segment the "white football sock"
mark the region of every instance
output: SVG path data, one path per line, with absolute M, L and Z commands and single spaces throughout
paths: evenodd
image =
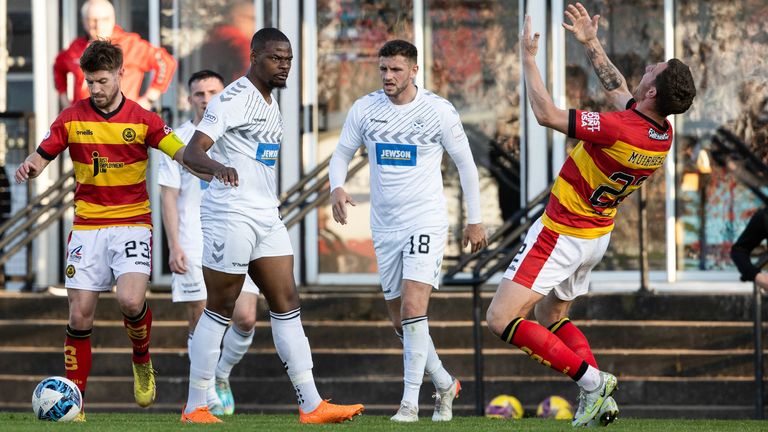
M 402 400 L 408 402 L 414 406 L 418 406 L 418 399 L 420 387 L 422 383 L 428 355 L 429 339 L 428 318 L 425 316 L 421 316 L 402 320 L 403 338 L 404 374 L 404 391 Z
M 442 365 L 442 363 L 436 351 L 433 341 L 430 335 L 429 339 L 429 343 L 425 373 L 429 374 L 434 386 L 438 390 L 446 390 L 453 384 L 453 378 Z M 399 339 L 403 342 L 403 336 L 395 329 L 395 333 Z
M 199 407 L 207 405 L 207 392 L 213 381 L 216 364 L 220 354 L 221 341 L 230 319 L 205 308 L 196 326 L 190 347 L 190 370 L 189 393 L 185 412 L 190 413 Z
M 194 332 L 190 332 L 188 335 L 187 343 L 188 353 L 188 358 L 192 359 L 191 358 L 191 345 Z
M 431 336 L 428 335 L 428 353 L 425 368 L 425 372 L 429 374 L 434 385 L 437 390 L 446 390 L 453 384 L 453 378 L 443 366 L 441 361 L 437 353 Z
M 215 381 L 211 379 L 211 383 L 207 390 L 206 395 L 206 403 L 209 408 L 215 405 L 222 405 L 221 400 L 216 392 L 215 385 Z
M 313 366 L 310 347 L 302 326 L 300 316 L 300 308 L 284 313 L 270 312 L 273 339 L 278 355 L 283 363 L 296 392 L 300 408 L 305 414 L 315 410 L 322 401 L 316 387 L 312 373 Z
M 584 391 L 591 392 L 595 390 L 600 386 L 601 382 L 600 371 L 592 366 L 588 366 L 587 370 L 581 378 L 576 382 Z
M 221 356 L 216 367 L 215 378 L 229 378 L 232 368 L 239 363 L 251 345 L 255 331 L 253 329 L 249 332 L 244 332 L 235 325 L 231 325 L 224 335 L 222 347 Z

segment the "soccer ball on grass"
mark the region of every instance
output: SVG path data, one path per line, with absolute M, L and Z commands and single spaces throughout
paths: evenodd
M 59 422 L 64 422 L 73 420 L 80 412 L 82 408 L 82 395 L 76 384 L 66 378 L 57 376 L 53 376 L 44 379 L 38 384 L 33 393 L 32 398 L 32 405 L 33 411 L 38 419 Z
M 549 396 L 540 403 L 537 408 L 537 416 L 543 418 L 547 418 L 561 420 L 573 420 L 573 408 L 572 404 L 562 397 L 558 396 Z
M 485 417 L 503 419 L 521 419 L 524 413 L 523 408 L 519 400 L 513 396 L 509 395 L 499 395 L 489 402 L 485 410 Z

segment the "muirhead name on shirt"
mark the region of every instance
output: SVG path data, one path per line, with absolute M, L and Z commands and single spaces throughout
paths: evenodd
M 656 156 L 651 156 L 632 152 L 626 162 L 645 167 L 656 166 L 661 166 L 666 158 L 666 155 Z

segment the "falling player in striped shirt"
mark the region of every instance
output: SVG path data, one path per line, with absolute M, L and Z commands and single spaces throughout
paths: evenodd
M 146 184 L 148 147 L 157 148 L 178 162 L 183 160 L 184 144 L 157 114 L 145 110 L 122 94 L 121 81 L 124 71 L 122 49 L 106 41 L 94 41 L 85 49 L 80 62 L 91 97 L 76 102 L 59 115 L 35 152 L 28 157 L 16 171 L 15 180 L 20 183 L 38 176 L 59 154 L 68 149 L 74 168 L 77 186 L 74 194 L 75 216 L 67 247 L 66 286 L 69 302 L 69 318 L 64 349 L 66 376 L 77 384 L 84 395 L 92 361 L 90 339 L 99 292 L 111 291 L 113 277 L 117 286 L 117 300 L 124 317 L 124 324 L 133 346 L 134 395 L 137 404 L 145 408 L 155 401 L 155 379 L 149 352 L 152 314 L 145 300 L 151 267 L 151 216 Z M 85 421 L 82 411 L 76 420 Z
M 625 80 L 608 59 L 597 37 L 599 15 L 591 18 L 582 5 L 568 5 L 565 15 L 572 23 L 563 25 L 583 44 L 613 107 L 624 111 L 602 113 L 559 109 L 552 102 L 535 63 L 539 34 L 531 35 L 531 20 L 527 15 L 520 45 L 528 98 L 538 123 L 581 140 L 567 158 L 552 188 L 545 214 L 532 225 L 520 250 L 507 270 L 487 312 L 487 322 L 490 330 L 504 341 L 518 347 L 539 362 L 569 376 L 580 386 L 579 406 L 573 421 L 574 426 L 611 423 L 618 413 L 618 407 L 611 396 L 617 385 L 616 376 L 599 370 L 586 338 L 566 317 L 571 301 L 588 291 L 590 272 L 600 261 L 608 245 L 617 207 L 625 197 L 640 187 L 654 171 L 661 167 L 672 143 L 672 128 L 665 116 L 686 112 L 695 97 L 695 87 L 689 67 L 676 59 L 648 66 L 633 95 L 629 91 Z M 524 319 L 533 310 L 538 323 Z

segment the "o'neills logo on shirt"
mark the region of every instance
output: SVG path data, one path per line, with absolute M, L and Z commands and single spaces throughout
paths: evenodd
M 100 173 L 106 173 L 108 169 L 119 168 L 124 167 L 124 162 L 109 162 L 108 157 L 100 157 L 98 151 L 94 151 L 92 154 L 93 160 L 92 164 L 93 166 L 93 176 L 96 177 Z
M 648 136 L 649 138 L 654 140 L 665 141 L 669 139 L 669 132 L 659 133 L 657 131 L 652 128 L 649 128 Z
M 417 146 L 408 144 L 394 144 L 376 143 L 376 156 L 377 164 L 381 165 L 402 166 L 416 166 L 417 160 Z

